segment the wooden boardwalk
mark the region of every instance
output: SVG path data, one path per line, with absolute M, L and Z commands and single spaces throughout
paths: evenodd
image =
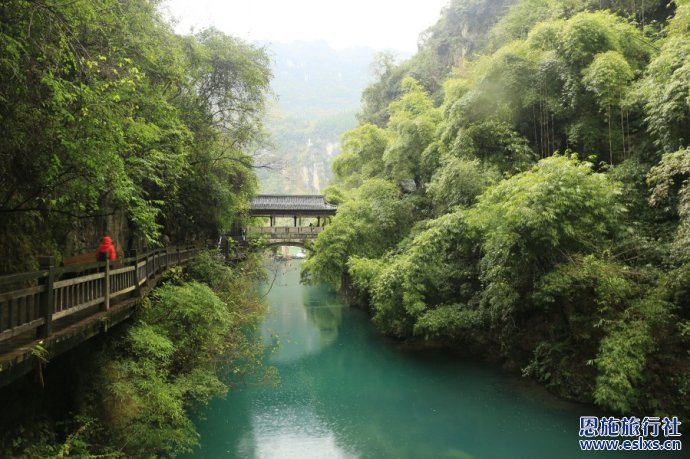
M 108 262 L 60 268 L 55 268 L 52 258 L 47 257 L 41 260 L 41 271 L 30 273 L 0 277 L 0 387 L 35 369 L 42 359 L 48 360 L 103 332 L 132 315 L 136 304 L 145 293 L 156 285 L 161 273 L 170 266 L 185 263 L 201 250 L 188 247 L 158 249 L 145 254 L 124 259 L 121 266 L 111 267 Z

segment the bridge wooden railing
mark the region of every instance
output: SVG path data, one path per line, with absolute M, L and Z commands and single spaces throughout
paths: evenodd
M 267 235 L 280 238 L 280 237 L 291 238 L 293 237 L 314 238 L 318 236 L 318 234 L 322 232 L 324 228 L 319 226 L 311 226 L 313 227 L 305 226 L 300 227 L 288 226 L 268 226 L 264 227 L 252 227 L 248 228 L 248 233 L 250 236 L 263 235 Z
M 149 279 L 169 266 L 184 262 L 195 256 L 201 249 L 193 247 L 178 248 L 178 247 L 153 250 L 141 255 L 135 255 L 125 259 L 113 266 L 108 262 L 103 262 L 55 268 L 54 257 L 42 257 L 40 271 L 0 277 L 0 343 L 35 329 L 38 339 L 52 335 L 52 322 L 100 304 L 98 311 L 107 311 L 112 301 L 130 292 L 138 291 Z

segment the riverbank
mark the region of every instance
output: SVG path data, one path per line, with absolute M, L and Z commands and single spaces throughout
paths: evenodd
M 3 457 L 61 457 L 72 456 L 141 457 L 159 454 L 174 456 L 189 450 L 198 442 L 198 435 L 189 417 L 190 413 L 209 402 L 212 398 L 225 395 L 237 378 L 261 377 L 260 357 L 263 348 L 250 332 L 264 313 L 263 304 L 256 295 L 252 284 L 263 277 L 263 268 L 255 257 L 233 268 L 224 267 L 211 253 L 203 253 L 184 270 L 177 268 L 168 271 L 161 286 L 147 296 L 132 321 L 90 346 L 82 346 L 74 352 L 81 353 L 79 360 L 71 361 L 68 353 L 61 361 L 66 366 L 54 369 L 49 365 L 51 374 L 46 391 L 27 383 L 8 387 L 1 396 L 16 400 L 12 412 L 4 413 L 0 449 Z

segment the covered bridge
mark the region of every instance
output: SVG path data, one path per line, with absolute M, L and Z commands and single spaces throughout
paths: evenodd
M 337 210 L 337 206 L 327 203 L 322 195 L 258 195 L 251 201 L 250 216 L 255 217 L 269 217 L 268 226 L 248 227 L 248 234 L 253 237 L 263 236 L 267 238 L 270 245 L 297 245 L 304 246 L 305 241 L 316 238 L 322 230 L 327 218 L 334 216 Z M 293 226 L 276 226 L 276 218 L 287 218 L 293 218 Z M 302 218 L 316 218 L 316 225 L 301 226 Z

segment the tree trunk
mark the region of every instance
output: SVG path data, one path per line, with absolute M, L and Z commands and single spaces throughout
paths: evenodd
M 611 108 L 609 105 L 608 114 L 608 130 L 609 144 L 610 160 L 610 164 L 613 165 L 613 159 L 612 144 L 611 123 Z

